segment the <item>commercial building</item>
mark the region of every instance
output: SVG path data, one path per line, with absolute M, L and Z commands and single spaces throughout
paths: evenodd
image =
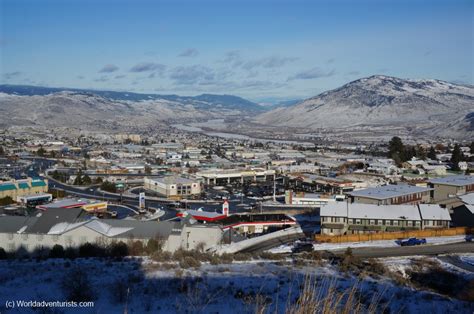
M 178 176 L 168 176 L 164 177 L 145 177 L 144 182 L 144 188 L 155 192 L 170 198 L 179 198 L 191 196 L 196 195 L 200 195 L 201 191 L 201 185 L 199 181 Z
M 415 205 L 381 205 L 354 203 L 334 202 L 322 207 L 320 211 L 321 221 L 321 233 L 331 235 L 353 234 L 366 233 L 388 232 L 412 230 L 419 230 L 433 228 L 448 228 L 451 220 L 448 210 L 437 205 L 427 205 L 423 204 Z
M 352 181 L 340 178 L 336 178 L 310 174 L 304 173 L 306 174 L 292 174 L 285 177 L 285 182 L 292 188 L 296 190 L 300 190 L 308 192 L 319 192 L 333 194 L 341 194 L 353 191 L 354 185 Z
M 435 202 L 447 199 L 451 197 L 466 194 L 474 191 L 474 176 L 466 175 L 454 175 L 448 177 L 433 179 L 429 181 L 429 185 L 433 190 L 432 197 Z
M 0 199 L 8 196 L 15 200 L 20 196 L 39 194 L 46 193 L 48 190 L 48 180 L 44 179 L 37 179 L 30 178 L 22 180 L 13 180 L 0 183 Z
M 352 203 L 358 203 L 384 205 L 413 204 L 428 203 L 430 202 L 430 192 L 433 188 L 428 188 L 404 184 L 398 185 L 389 185 L 358 190 L 348 193 Z
M 195 175 L 204 179 L 206 184 L 211 185 L 224 185 L 233 183 L 237 182 L 242 184 L 247 181 L 253 182 L 275 180 L 275 170 L 268 170 L 260 168 L 253 168 L 251 169 L 215 169 L 197 172 Z
M 101 201 L 86 199 L 65 198 L 63 199 L 57 200 L 51 203 L 46 204 L 37 206 L 37 208 L 46 211 L 57 208 L 62 209 L 70 209 L 77 208 L 82 209 L 88 212 L 102 213 L 107 211 L 108 204 L 107 201 Z
M 224 231 L 218 226 L 193 225 L 185 220 L 178 222 L 163 222 L 107 219 L 84 219 L 80 208 L 65 209 L 57 208 L 51 208 L 38 217 L 10 216 L 0 216 L 0 244 L 8 252 L 34 252 L 35 250 L 50 249 L 57 244 L 66 248 L 70 247 L 74 248 L 88 242 L 92 243 L 105 244 L 115 241 L 124 241 L 135 240 L 145 243 L 150 239 L 163 239 L 163 250 L 172 252 L 178 249 L 194 249 L 203 244 L 205 250 L 222 242 Z
M 328 202 L 343 201 L 345 199 L 344 195 L 339 195 L 331 196 L 323 195 L 312 193 L 308 193 L 302 192 L 296 193 L 291 190 L 285 190 L 285 204 L 290 205 L 296 205 L 315 206 L 319 207 L 319 206 L 327 204 Z
M 29 195 L 18 196 L 16 200 L 19 203 L 23 204 L 24 206 L 31 207 L 35 207 L 35 206 L 51 202 L 52 200 L 52 194 L 46 193 L 41 193 L 37 194 Z

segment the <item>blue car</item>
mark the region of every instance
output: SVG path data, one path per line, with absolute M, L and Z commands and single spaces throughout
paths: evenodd
M 474 236 L 472 235 L 466 235 L 465 240 L 467 242 L 472 242 L 474 238 Z
M 423 239 L 414 238 L 410 238 L 407 240 L 400 240 L 395 242 L 401 246 L 413 246 L 425 244 L 427 243 L 426 239 L 422 238 Z

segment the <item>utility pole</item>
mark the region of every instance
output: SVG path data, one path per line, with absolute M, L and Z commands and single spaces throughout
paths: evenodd
M 276 175 L 274 175 L 273 186 L 273 201 L 276 201 Z

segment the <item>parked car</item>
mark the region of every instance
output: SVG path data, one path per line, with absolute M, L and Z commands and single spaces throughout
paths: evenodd
M 474 238 L 474 236 L 472 235 L 466 235 L 465 240 L 467 242 L 472 242 Z
M 415 238 L 410 238 L 406 240 L 401 240 L 395 242 L 401 246 L 412 246 L 426 244 L 427 242 L 425 238 L 420 239 L 413 237 Z
M 292 253 L 308 252 L 312 252 L 314 250 L 313 245 L 313 243 L 309 241 L 296 241 L 291 249 Z

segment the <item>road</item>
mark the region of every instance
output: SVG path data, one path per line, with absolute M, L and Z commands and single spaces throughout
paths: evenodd
M 474 242 L 469 243 L 467 242 L 458 242 L 460 243 L 455 243 L 435 245 L 424 245 L 408 247 L 389 247 L 385 248 L 381 247 L 370 247 L 353 249 L 352 254 L 355 256 L 363 258 L 372 258 L 395 257 L 407 256 L 426 255 L 451 254 L 458 253 L 474 253 Z M 337 255 L 344 254 L 345 250 L 331 251 Z
M 462 269 L 469 272 L 473 272 L 474 274 L 474 265 L 472 265 L 462 261 L 459 257 L 460 256 L 447 255 L 445 256 L 440 256 L 439 259 L 450 264 L 454 266 Z

